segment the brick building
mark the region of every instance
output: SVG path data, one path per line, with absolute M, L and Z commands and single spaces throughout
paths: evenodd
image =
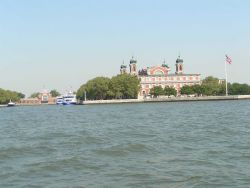
M 129 64 L 130 68 L 130 72 L 129 73 L 133 75 L 137 75 L 140 80 L 141 88 L 140 87 L 139 97 L 141 97 L 149 95 L 150 89 L 156 86 L 160 86 L 163 88 L 167 87 L 165 86 L 173 87 L 176 89 L 178 93 L 180 93 L 180 89 L 185 85 L 189 85 L 189 86 L 197 84 L 201 84 L 201 79 L 200 74 L 188 74 L 184 73 L 183 64 L 183 60 L 179 56 L 176 61 L 175 66 L 175 73 L 171 73 L 170 67 L 164 62 L 162 65 L 149 67 L 148 68 L 137 71 L 137 61 L 132 57 Z M 122 74 L 128 72 L 126 71 L 126 67 L 127 66 L 123 65 L 120 68 L 120 73 Z

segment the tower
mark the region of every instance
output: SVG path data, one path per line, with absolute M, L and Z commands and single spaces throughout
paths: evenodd
M 124 65 L 124 61 L 123 63 L 120 67 L 120 74 L 126 74 L 127 72 L 127 67 L 128 66 Z
M 176 70 L 175 74 L 183 74 L 183 60 L 182 58 L 181 60 L 179 55 L 176 61 Z
M 133 75 L 137 75 L 137 64 L 136 66 L 137 62 L 132 56 L 132 59 L 130 61 L 130 66 L 129 64 L 130 68 L 130 74 Z

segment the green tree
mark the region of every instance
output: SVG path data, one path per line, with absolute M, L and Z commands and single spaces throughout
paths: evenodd
M 156 86 L 150 89 L 150 95 L 154 95 L 152 96 L 157 97 L 161 95 L 164 95 L 165 93 L 162 87 L 160 86 Z
M 36 93 L 32 93 L 29 98 L 37 98 L 38 97 L 40 93 L 38 92 L 34 92 Z
M 110 88 L 109 93 L 110 97 L 117 98 L 130 99 L 137 98 L 138 96 L 139 91 L 140 87 L 140 82 L 136 76 L 128 74 L 123 74 L 119 75 L 112 77 L 110 84 Z
M 12 91 L 8 90 L 5 90 L 0 88 L 0 104 L 7 104 L 10 100 L 14 102 L 18 102 L 20 99 L 25 97 L 25 95 L 19 92 Z
M 175 88 L 173 87 L 166 86 L 164 89 L 164 94 L 168 96 L 174 95 L 175 97 L 177 94 L 177 92 Z
M 18 92 L 17 94 L 20 99 L 26 98 L 24 97 L 26 96 L 22 93 Z
M 106 99 L 107 96 L 107 92 L 109 91 L 109 85 L 110 79 L 106 77 L 97 77 L 87 82 L 84 86 L 87 94 L 87 98 L 93 100 L 101 100 Z
M 204 94 L 205 88 L 204 90 L 204 86 L 198 84 L 191 86 L 191 87 L 193 91 L 193 94 L 197 94 L 195 95 L 200 96 L 203 94 Z
M 228 87 L 230 96 L 231 95 L 250 95 L 250 86 L 246 84 L 234 83 L 233 84 L 229 84 Z
M 189 95 L 194 94 L 194 90 L 193 90 L 192 86 L 186 85 L 182 87 L 180 91 L 182 95 L 183 94 Z
M 86 84 L 84 84 L 78 89 L 77 94 L 77 98 L 84 101 L 84 97 L 85 91 L 87 95 L 87 99 L 93 100 L 106 99 L 121 99 L 119 98 L 126 99 L 137 98 L 138 93 L 140 88 L 140 83 L 137 77 L 132 75 L 126 74 L 121 74 L 123 75 L 118 75 L 111 78 L 113 79 L 111 79 L 104 77 L 98 77 L 88 81 Z
M 79 89 L 77 91 L 76 95 L 77 99 L 81 100 L 81 101 L 85 100 L 85 97 L 86 87 L 84 83 L 83 85 L 81 85 Z
M 57 97 L 61 95 L 56 89 L 54 89 L 50 91 L 51 96 L 53 97 Z
M 204 89 L 203 94 L 206 95 L 219 95 L 219 94 L 221 91 L 221 84 L 219 83 L 219 79 L 211 76 L 208 77 L 207 77 L 202 81 L 202 85 Z
M 124 76 L 120 75 L 112 77 L 109 85 L 108 98 L 111 99 L 119 99 L 124 98 L 125 87 L 124 82 L 125 81 Z

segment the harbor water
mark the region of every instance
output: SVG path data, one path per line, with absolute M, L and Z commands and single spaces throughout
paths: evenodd
M 250 100 L 234 101 L 186 102 L 94 105 L 60 106 L 53 105 L 5 107 L 0 108 L 0 187 L 54 187 L 58 188 L 69 187 L 121 187 L 199 188 L 225 187 L 240 188 L 250 188 Z

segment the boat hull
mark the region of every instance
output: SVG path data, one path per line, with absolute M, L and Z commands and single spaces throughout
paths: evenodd
M 15 104 L 8 104 L 7 107 L 15 107 L 17 105 Z
M 66 105 L 76 105 L 76 102 L 64 102 L 61 104 Z

